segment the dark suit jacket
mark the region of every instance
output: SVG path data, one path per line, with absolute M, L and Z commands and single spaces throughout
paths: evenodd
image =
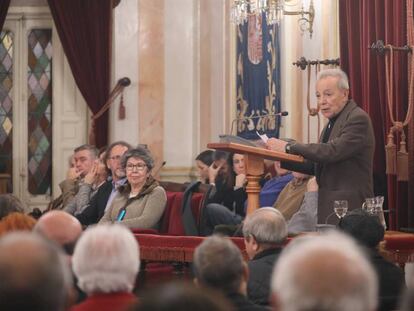
M 235 308 L 235 311 L 262 311 L 271 310 L 263 306 L 257 305 L 248 300 L 247 297 L 237 293 L 232 293 L 230 294 L 226 294 L 226 296 L 231 303 Z
M 255 255 L 255 256 L 252 260 L 248 262 L 249 272 L 249 277 L 247 287 L 247 292 L 249 300 L 254 303 L 260 305 L 270 305 L 270 292 L 271 278 L 274 266 L 283 248 L 270 248 L 272 249 L 267 249 Z
M 380 255 L 376 249 L 368 249 L 369 259 L 377 274 L 379 286 L 379 302 L 378 311 L 385 311 L 394 310 L 398 309 L 398 304 L 401 298 L 402 294 L 406 288 L 404 271 L 393 263 L 389 262 Z
M 367 113 L 357 106 L 354 101 L 350 99 L 337 118 L 332 129 L 327 143 L 319 143 L 305 144 L 297 143 L 291 146 L 290 153 L 301 155 L 306 159 L 313 162 L 314 174 L 316 176 L 319 187 L 318 204 L 318 223 L 325 223 L 327 218 L 333 211 L 333 200 L 348 200 L 348 209 L 360 208 L 365 199 L 373 196 L 373 160 L 375 144 L 375 139 L 371 121 Z M 282 165 L 290 169 L 302 171 L 309 173 L 309 163 L 305 164 L 308 170 L 304 170 L 304 166 L 294 165 Z M 336 217 L 329 217 L 329 220 L 337 221 Z M 325 127 L 321 135 L 322 138 L 327 127 Z
M 84 211 L 80 214 L 75 217 L 80 221 L 82 225 L 86 226 L 97 223 L 101 219 L 104 214 L 105 208 L 110 195 L 112 191 L 112 181 L 107 181 L 99 188 L 97 192 L 92 198 L 88 207 L 86 207 Z

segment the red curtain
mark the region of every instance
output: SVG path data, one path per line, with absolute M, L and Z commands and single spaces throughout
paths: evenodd
M 10 3 L 11 0 L 2 0 L 0 3 L 0 30 L 4 28 L 3 27 L 6 17 Z
M 48 0 L 51 11 L 61 42 L 69 63 L 77 85 L 89 107 L 94 114 L 104 105 L 108 97 L 110 84 L 111 45 L 112 29 L 112 0 Z M 96 147 L 101 147 L 107 144 L 108 134 L 108 114 L 104 113 L 96 122 L 94 130 Z
M 369 50 L 367 47 L 378 40 L 383 40 L 385 44 L 391 44 L 395 46 L 403 46 L 407 44 L 406 31 L 406 0 L 339 0 L 339 9 L 341 68 L 349 74 L 351 96 L 363 109 L 369 113 L 373 123 L 376 140 L 376 144 L 374 164 L 374 175 L 378 185 L 386 185 L 384 192 L 388 195 L 387 202 L 390 210 L 389 219 L 389 228 L 394 229 L 414 225 L 414 218 L 409 205 L 408 182 L 397 182 L 395 176 L 385 177 L 385 154 L 384 147 L 390 124 L 389 114 L 387 110 L 385 72 L 385 57 Z M 398 103 L 398 107 L 394 113 L 399 121 L 404 118 L 408 106 L 407 53 L 395 52 L 394 65 L 394 103 Z

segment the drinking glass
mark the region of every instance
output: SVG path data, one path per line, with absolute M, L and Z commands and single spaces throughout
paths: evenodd
M 339 219 L 343 218 L 346 214 L 348 210 L 348 201 L 344 200 L 335 200 L 334 203 L 334 211 L 337 216 Z
M 366 211 L 369 214 L 373 215 L 375 212 L 376 207 L 377 205 L 376 198 L 366 198 L 364 203 L 362 205 L 362 209 Z
M 385 220 L 383 208 L 384 198 L 383 196 L 377 196 L 373 199 L 375 199 L 375 209 L 374 214 L 378 216 L 379 219 L 385 230 L 386 230 L 386 222 Z

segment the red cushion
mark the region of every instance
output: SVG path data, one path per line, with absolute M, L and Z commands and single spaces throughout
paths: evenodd
M 170 214 L 171 214 L 172 207 L 174 203 L 176 194 L 178 193 L 174 192 L 166 192 L 167 198 L 166 207 L 164 211 L 161 223 L 160 229 L 160 233 L 166 233 L 168 230 Z
M 183 198 L 183 192 L 167 192 L 167 203 L 165 211 L 163 217 L 161 228 L 161 233 L 171 235 L 184 235 L 184 228 L 182 223 L 181 214 L 181 209 Z
M 203 204 L 204 193 L 193 193 L 191 201 L 191 207 L 192 213 L 197 224 L 199 224 L 201 215 L 201 211 Z

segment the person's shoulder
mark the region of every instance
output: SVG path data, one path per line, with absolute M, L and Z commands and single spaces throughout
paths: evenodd
M 165 193 L 166 192 L 164 188 L 162 186 L 158 185 L 159 186 L 154 187 L 153 191 L 160 192 L 164 192 Z
M 159 186 L 157 186 L 150 192 L 153 193 L 155 195 L 165 196 L 166 198 L 166 192 L 164 188 L 158 185 Z
M 348 114 L 351 116 L 356 116 L 354 117 L 360 116 L 362 117 L 369 118 L 369 116 L 367 112 L 360 106 L 356 104 L 352 99 L 348 104 Z

